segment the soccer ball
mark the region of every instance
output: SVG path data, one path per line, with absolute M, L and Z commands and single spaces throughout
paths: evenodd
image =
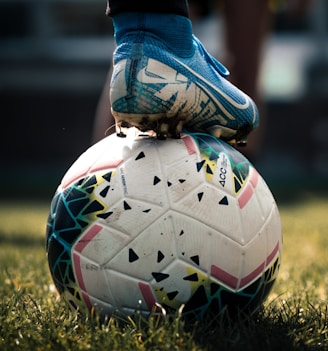
M 102 317 L 119 314 L 130 315 L 136 312 L 147 314 L 158 306 L 170 312 L 181 310 L 186 314 L 202 316 L 209 311 L 216 314 L 225 308 L 252 313 L 264 302 L 276 279 L 281 261 L 282 239 L 280 216 L 273 196 L 262 177 L 244 156 L 222 140 L 200 133 L 188 133 L 177 139 L 159 140 L 150 136 L 129 136 L 123 139 L 112 134 L 91 147 L 78 158 L 64 176 L 52 200 L 47 227 L 47 256 L 51 274 L 58 291 L 74 309 L 98 312 Z

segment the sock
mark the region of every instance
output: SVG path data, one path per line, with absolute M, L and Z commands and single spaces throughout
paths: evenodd
M 177 52 L 180 57 L 189 57 L 193 52 L 192 24 L 188 17 L 172 14 L 143 13 L 131 12 L 128 13 L 123 13 L 113 16 L 114 32 L 116 42 L 119 46 L 124 40 L 123 37 L 126 33 L 133 32 L 142 31 L 150 33 L 160 38 L 173 52 Z

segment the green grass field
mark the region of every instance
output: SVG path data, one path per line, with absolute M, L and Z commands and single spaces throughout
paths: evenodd
M 29 351 L 40 350 L 171 350 L 328 350 L 328 313 L 327 304 L 328 282 L 328 198 L 309 195 L 288 203 L 278 203 L 283 224 L 284 244 L 282 264 L 278 279 L 267 301 L 259 311 L 251 317 L 231 319 L 227 314 L 219 315 L 216 320 L 206 320 L 190 326 L 178 315 L 160 319 L 152 318 L 145 320 L 138 318 L 121 321 L 112 318 L 105 325 L 87 317 L 81 317 L 69 310 L 64 302 L 58 297 L 49 274 L 45 253 L 45 229 L 49 204 L 44 202 L 0 202 L 0 350 L 24 350 Z

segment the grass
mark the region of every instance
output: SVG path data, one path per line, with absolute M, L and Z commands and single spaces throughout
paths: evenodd
M 277 282 L 264 306 L 252 317 L 243 316 L 233 319 L 225 313 L 220 314 L 215 320 L 206 320 L 189 326 L 179 314 L 162 318 L 131 318 L 124 321 L 112 319 L 102 324 L 95 319 L 80 316 L 69 310 L 55 290 L 48 269 L 45 254 L 45 227 L 49 204 L 25 201 L 12 203 L 0 202 L 0 350 L 120 350 L 189 350 L 328 350 L 328 310 L 327 306 L 328 280 L 328 251 L 328 200 L 322 197 L 308 196 L 293 202 L 279 205 L 283 225 L 284 239 L 284 248 L 282 264 Z

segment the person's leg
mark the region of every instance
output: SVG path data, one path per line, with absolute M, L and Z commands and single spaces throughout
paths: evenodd
M 223 11 L 225 27 L 225 34 L 227 53 L 227 60 L 226 64 L 231 73 L 230 81 L 253 98 L 259 109 L 261 118 L 259 128 L 249 135 L 247 147 L 240 150 L 251 158 L 255 157 L 258 153 L 261 146 L 262 138 L 266 119 L 265 106 L 259 86 L 259 75 L 262 59 L 262 51 L 268 32 L 270 31 L 272 19 L 272 13 L 269 8 L 267 0 L 250 0 L 246 1 L 234 0 L 224 0 L 223 7 L 219 11 Z

